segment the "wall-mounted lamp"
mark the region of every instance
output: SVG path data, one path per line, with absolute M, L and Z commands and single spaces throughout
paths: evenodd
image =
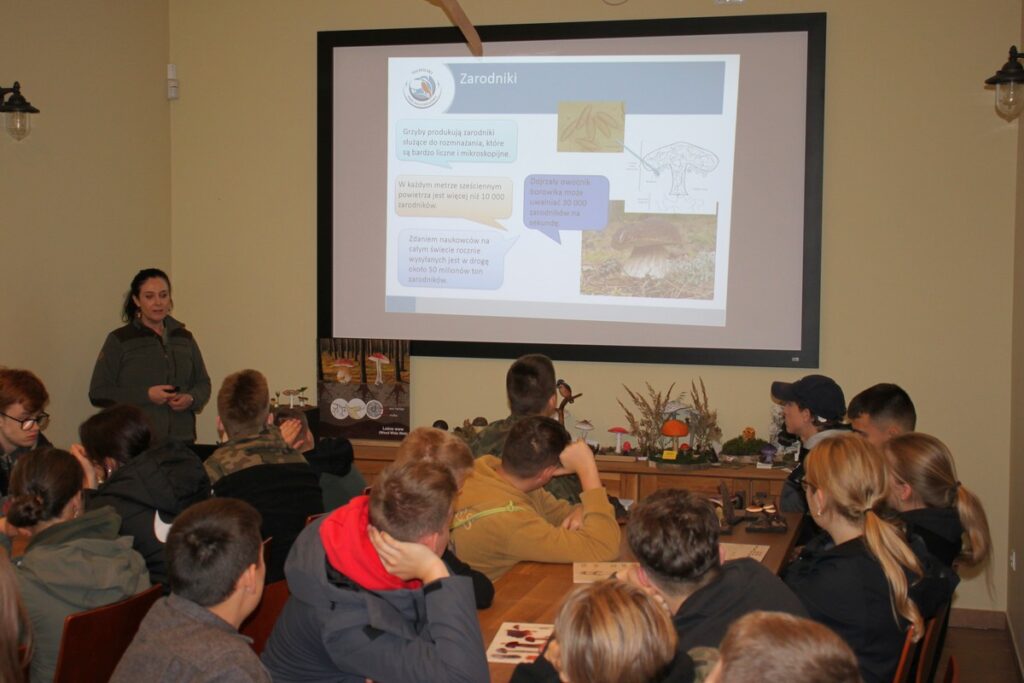
M 985 81 L 986 84 L 995 86 L 995 104 L 999 113 L 1008 119 L 1016 118 L 1024 109 L 1024 68 L 1018 60 L 1020 59 L 1016 46 L 1011 46 L 1009 50 L 1009 59 L 997 73 Z
M 39 113 L 38 109 L 32 106 L 20 93 L 20 82 L 15 82 L 12 88 L 0 87 L 0 112 L 4 115 L 6 132 L 15 140 L 19 141 L 28 136 L 31 131 L 31 114 Z

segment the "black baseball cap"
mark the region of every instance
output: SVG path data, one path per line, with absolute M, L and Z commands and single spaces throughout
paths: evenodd
M 825 375 L 808 375 L 795 382 L 790 383 L 777 381 L 771 384 L 771 395 L 777 400 L 783 402 L 794 402 L 807 409 L 814 415 L 829 421 L 842 419 L 846 413 L 846 407 L 845 398 L 842 390 L 835 381 Z

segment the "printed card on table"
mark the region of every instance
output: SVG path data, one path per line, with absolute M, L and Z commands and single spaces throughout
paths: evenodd
M 596 582 L 608 578 L 615 573 L 625 572 L 629 568 L 637 566 L 637 563 L 625 562 L 573 562 L 573 581 L 575 584 Z
M 492 663 L 515 664 L 533 662 L 543 651 L 553 631 L 553 625 L 516 622 L 503 622 L 487 650 L 487 660 Z
M 725 556 L 724 560 L 729 561 L 748 557 L 762 563 L 770 547 L 763 545 L 728 543 L 723 542 L 719 544 L 724 551 Z

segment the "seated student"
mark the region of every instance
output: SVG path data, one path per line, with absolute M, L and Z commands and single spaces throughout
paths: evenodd
M 914 431 L 916 426 L 916 413 L 913 403 L 906 391 L 893 383 L 879 383 L 856 395 L 850 402 L 847 411 L 847 416 L 853 429 L 860 433 L 876 446 L 880 446 L 890 439 L 901 434 Z
M 547 356 L 540 354 L 528 354 L 517 359 L 510 367 L 506 375 L 506 392 L 511 413 L 509 417 L 489 423 L 470 444 L 475 458 L 490 454 L 501 459 L 505 442 L 512 427 L 522 419 L 533 416 L 555 417 L 557 410 L 556 378 L 553 363 Z M 556 498 L 579 504 L 582 490 L 579 480 L 574 476 L 563 476 L 552 479 L 544 488 Z
M 133 547 L 145 558 L 151 582 L 168 586 L 164 547 L 169 529 L 176 516 L 191 505 L 210 498 L 210 483 L 201 461 L 189 448 L 179 442 L 171 441 L 150 449 L 151 435 L 147 417 L 138 407 L 131 405 L 116 405 L 104 409 L 83 422 L 79 429 L 81 444 L 72 446 L 71 451 L 82 462 L 87 478 L 85 501 L 87 511 L 110 505 L 121 518 L 120 534 L 133 538 Z
M 290 597 L 278 619 L 262 659 L 277 683 L 292 681 L 322 681 L 362 683 L 367 679 L 397 683 L 428 681 L 477 682 L 490 678 L 469 578 L 451 575 L 440 557 L 446 547 L 456 483 L 448 468 L 436 462 L 405 461 L 385 468 L 369 496 L 361 496 L 307 527 L 296 542 L 286 567 Z
M 949 570 L 943 570 L 922 546 L 919 554 L 908 545 L 901 530 L 887 519 L 888 477 L 886 459 L 870 442 L 856 435 L 850 434 L 821 441 L 807 457 L 804 484 L 813 516 L 824 532 L 806 545 L 798 558 L 784 570 L 783 578 L 804 604 L 811 618 L 839 633 L 857 654 L 862 676 L 868 683 L 890 681 L 896 669 L 908 626 L 913 629 L 915 640 L 923 634 L 923 621 L 951 599 L 954 586 Z
M 0 499 L 7 494 L 10 474 L 14 465 L 22 455 L 36 448 L 52 446 L 42 433 L 49 422 L 49 415 L 44 412 L 49 396 L 43 384 L 35 374 L 27 370 L 0 368 Z
M 555 619 L 554 632 L 543 658 L 549 661 L 557 673 L 552 679 L 570 683 L 687 683 L 694 680 L 693 663 L 685 652 L 676 652 L 677 637 L 668 614 L 654 599 L 641 589 L 612 579 L 579 586 L 567 597 Z M 547 680 L 532 676 L 530 665 L 519 665 L 512 677 L 513 683 Z
M 368 485 L 354 465 L 354 450 L 349 440 L 343 437 L 326 437 L 316 443 L 305 412 L 299 409 L 282 406 L 274 410 L 274 423 L 281 431 L 282 437 L 289 446 L 302 453 L 316 475 L 323 494 L 324 511 L 330 511 L 342 506 L 354 497 L 363 493 Z
M 841 388 L 831 378 L 821 375 L 808 375 L 793 383 L 773 382 L 771 386 L 771 396 L 777 401 L 782 403 L 786 431 L 800 439 L 801 445 L 798 465 L 784 483 L 780 503 L 780 510 L 788 512 L 808 512 L 807 501 L 801 485 L 804 474 L 804 460 L 808 452 L 818 443 L 825 439 L 849 431 L 849 426 L 842 423 L 846 410 L 845 399 Z
M 639 566 L 623 575 L 623 579 L 662 597 L 671 611 L 682 649 L 687 651 L 696 647 L 717 647 L 731 624 L 742 616 L 756 610 L 780 611 L 803 616 L 806 612 L 797 597 L 776 575 L 755 559 L 745 558 L 723 563 L 719 539 L 720 524 L 711 503 L 704 497 L 683 490 L 667 489 L 657 491 L 633 507 L 626 529 L 627 542 Z
M 835 633 L 814 621 L 776 612 L 757 611 L 745 616 L 732 625 L 721 643 L 719 660 L 704 683 L 845 683 L 862 683 L 856 657 L 848 645 Z
M 226 377 L 217 395 L 218 429 L 228 440 L 204 462 L 215 496 L 239 498 L 253 505 L 261 513 L 263 538 L 272 538 L 265 577 L 268 583 L 283 580 L 285 560 L 295 539 L 302 530 L 308 517 L 323 512 L 322 494 L 315 475 L 303 455 L 286 444 L 277 428 L 271 424 L 269 392 L 265 376 L 254 370 L 242 370 Z
M 120 661 L 111 679 L 112 683 L 135 683 L 145 681 L 239 681 L 270 682 L 271 678 L 251 648 L 250 639 L 237 633 L 241 623 L 260 603 L 264 581 L 259 512 L 242 500 L 215 499 L 199 503 L 184 511 L 174 522 L 167 537 L 167 552 L 171 594 L 154 604 L 143 620 L 134 639 Z
M 447 467 L 455 478 L 457 491 L 461 491 L 466 480 L 473 472 L 474 462 L 471 451 L 462 438 L 453 434 L 433 428 L 421 427 L 413 430 L 402 442 L 395 453 L 395 463 L 410 460 L 418 460 L 434 462 Z M 493 603 L 494 589 L 492 582 L 483 574 L 460 560 L 449 545 L 444 551 L 442 558 L 453 574 L 470 577 L 473 582 L 475 600 L 478 609 L 485 609 Z
M 473 475 L 468 478 L 458 498 L 451 534 L 461 558 L 494 581 L 520 561 L 561 562 L 614 560 L 618 557 L 620 534 L 613 510 L 600 479 L 593 454 L 584 441 L 573 442 L 563 426 L 551 418 L 535 416 L 518 420 L 509 432 L 502 459 L 487 455 L 477 459 Z M 557 499 L 542 488 L 555 476 L 564 473 L 577 473 L 583 489 L 582 504 L 575 506 Z
M 65 618 L 71 614 L 120 601 L 151 587 L 144 559 L 131 546 L 131 538 L 119 537 L 120 518 L 108 507 L 83 513 L 83 470 L 77 459 L 67 451 L 43 447 L 18 460 L 12 472 L 9 506 L 0 541 L 9 553 L 12 537 L 19 535 L 30 538 L 23 556 L 14 558 L 18 583 L 35 638 L 35 653 L 32 660 L 31 679 L 34 683 L 53 680 Z
M 955 563 L 973 567 L 984 565 L 990 568 L 992 544 L 986 514 L 978 497 L 960 483 L 957 477 L 952 455 L 944 443 L 932 436 L 919 433 L 909 433 L 890 439 L 883 448 L 893 476 L 890 501 L 899 512 L 908 529 L 908 533 L 919 535 L 932 555 L 948 567 L 953 567 Z M 969 542 L 965 553 L 962 542 L 965 531 Z

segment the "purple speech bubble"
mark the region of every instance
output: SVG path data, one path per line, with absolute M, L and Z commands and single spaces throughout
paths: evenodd
M 524 225 L 528 228 L 538 230 L 557 243 L 561 244 L 559 230 L 600 230 L 606 228 L 608 219 L 609 181 L 605 176 L 581 175 L 545 175 L 535 174 L 526 177 L 524 185 Z

